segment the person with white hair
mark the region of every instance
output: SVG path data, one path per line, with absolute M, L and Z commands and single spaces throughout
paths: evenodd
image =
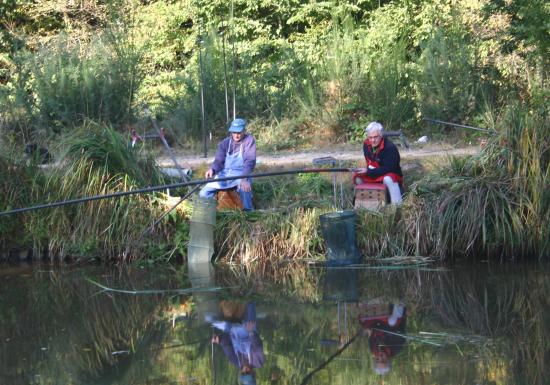
M 400 165 L 400 155 L 396 145 L 386 138 L 384 138 L 384 127 L 378 122 L 371 122 L 366 128 L 366 133 L 367 137 L 364 142 L 363 149 L 367 167 L 359 170 L 354 174 L 353 179 L 355 184 L 368 183 L 382 183 L 387 187 L 392 204 L 400 205 L 402 201 L 401 187 L 403 180 L 403 176 Z

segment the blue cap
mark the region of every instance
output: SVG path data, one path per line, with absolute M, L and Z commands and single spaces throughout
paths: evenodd
M 246 126 L 246 121 L 243 119 L 235 119 L 231 124 L 228 130 L 229 132 L 233 132 L 238 133 L 243 132 Z
M 239 380 L 240 384 L 245 385 L 256 385 L 256 380 L 253 374 L 242 374 L 239 376 Z

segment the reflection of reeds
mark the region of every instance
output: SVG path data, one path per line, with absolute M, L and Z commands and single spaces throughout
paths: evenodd
M 491 277 L 482 272 L 473 277 L 471 271 L 460 274 L 449 273 L 432 276 L 429 281 L 420 286 L 412 280 L 409 286 L 414 286 L 420 302 L 428 302 L 424 305 L 436 310 L 442 324 L 465 330 L 476 336 L 490 337 L 490 340 L 478 342 L 480 358 L 480 365 L 489 368 L 497 368 L 506 363 L 503 375 L 508 379 L 506 383 L 542 384 L 549 374 L 545 359 L 550 346 L 549 333 L 544 315 L 550 305 L 547 298 L 550 281 L 542 274 L 527 275 L 518 267 L 506 275 L 499 275 L 500 282 L 487 282 Z M 462 336 L 471 341 L 471 337 Z
M 217 283 L 224 287 L 233 288 L 232 292 L 242 296 L 244 290 L 247 292 L 261 292 L 268 300 L 275 300 L 280 296 L 282 292 L 302 301 L 310 302 L 314 302 L 318 301 L 321 295 L 319 292 L 319 275 L 315 274 L 309 269 L 305 263 L 287 261 L 289 262 L 281 261 L 274 264 L 265 264 L 262 269 L 253 264 L 229 264 L 227 269 L 219 269 L 217 275 Z
M 162 337 L 165 323 L 157 324 L 159 317 L 167 303 L 159 295 L 145 297 L 116 294 L 110 295 L 97 293 L 97 288 L 74 273 L 50 272 L 37 274 L 33 281 L 28 281 L 24 289 L 20 288 L 24 294 L 14 308 L 21 314 L 26 313 L 27 317 L 20 317 L 12 322 L 4 323 L 2 329 L 6 336 L 19 336 L 26 342 L 12 352 L 15 362 L 2 361 L 0 378 L 10 373 L 22 363 L 21 358 L 25 357 L 30 372 L 42 378 L 47 383 L 86 383 L 109 371 L 113 365 L 123 363 L 127 354 L 112 354 L 118 351 L 127 351 L 131 354 L 147 348 Z M 134 281 L 143 285 L 144 276 L 140 277 L 133 273 L 123 272 L 115 278 L 118 286 L 132 287 Z M 159 287 L 173 287 L 173 283 L 161 274 L 157 274 L 156 283 Z

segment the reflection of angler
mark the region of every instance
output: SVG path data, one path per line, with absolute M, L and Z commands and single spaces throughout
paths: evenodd
M 241 383 L 255 383 L 253 369 L 263 366 L 265 359 L 263 351 L 263 344 L 256 329 L 256 307 L 254 303 L 247 303 L 245 313 L 241 322 L 217 321 L 212 320 L 212 326 L 223 332 L 220 336 L 214 336 L 212 341 L 221 345 L 225 355 L 231 363 L 240 369 L 240 379 Z
M 364 329 L 369 333 L 369 347 L 373 355 L 374 367 L 375 372 L 381 375 L 388 373 L 391 367 L 391 359 L 402 350 L 406 342 L 406 338 L 398 333 L 404 333 L 406 325 L 406 310 L 404 304 L 390 304 L 389 314 L 374 316 L 360 316 L 359 321 Z

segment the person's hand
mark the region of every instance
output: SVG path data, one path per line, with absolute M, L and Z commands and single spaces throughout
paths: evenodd
M 219 336 L 217 335 L 213 335 L 211 341 L 214 344 L 219 344 Z
M 251 190 L 251 186 L 250 182 L 246 179 L 241 179 L 240 186 L 240 190 L 244 192 L 250 192 Z
M 256 323 L 255 321 L 246 321 L 244 325 L 246 330 L 250 333 L 251 332 L 254 330 Z
M 367 169 L 365 168 L 356 168 L 352 170 L 354 171 L 352 172 L 359 173 L 366 173 Z
M 207 170 L 205 174 L 205 178 L 208 179 L 212 178 L 214 175 L 214 170 L 211 168 Z

